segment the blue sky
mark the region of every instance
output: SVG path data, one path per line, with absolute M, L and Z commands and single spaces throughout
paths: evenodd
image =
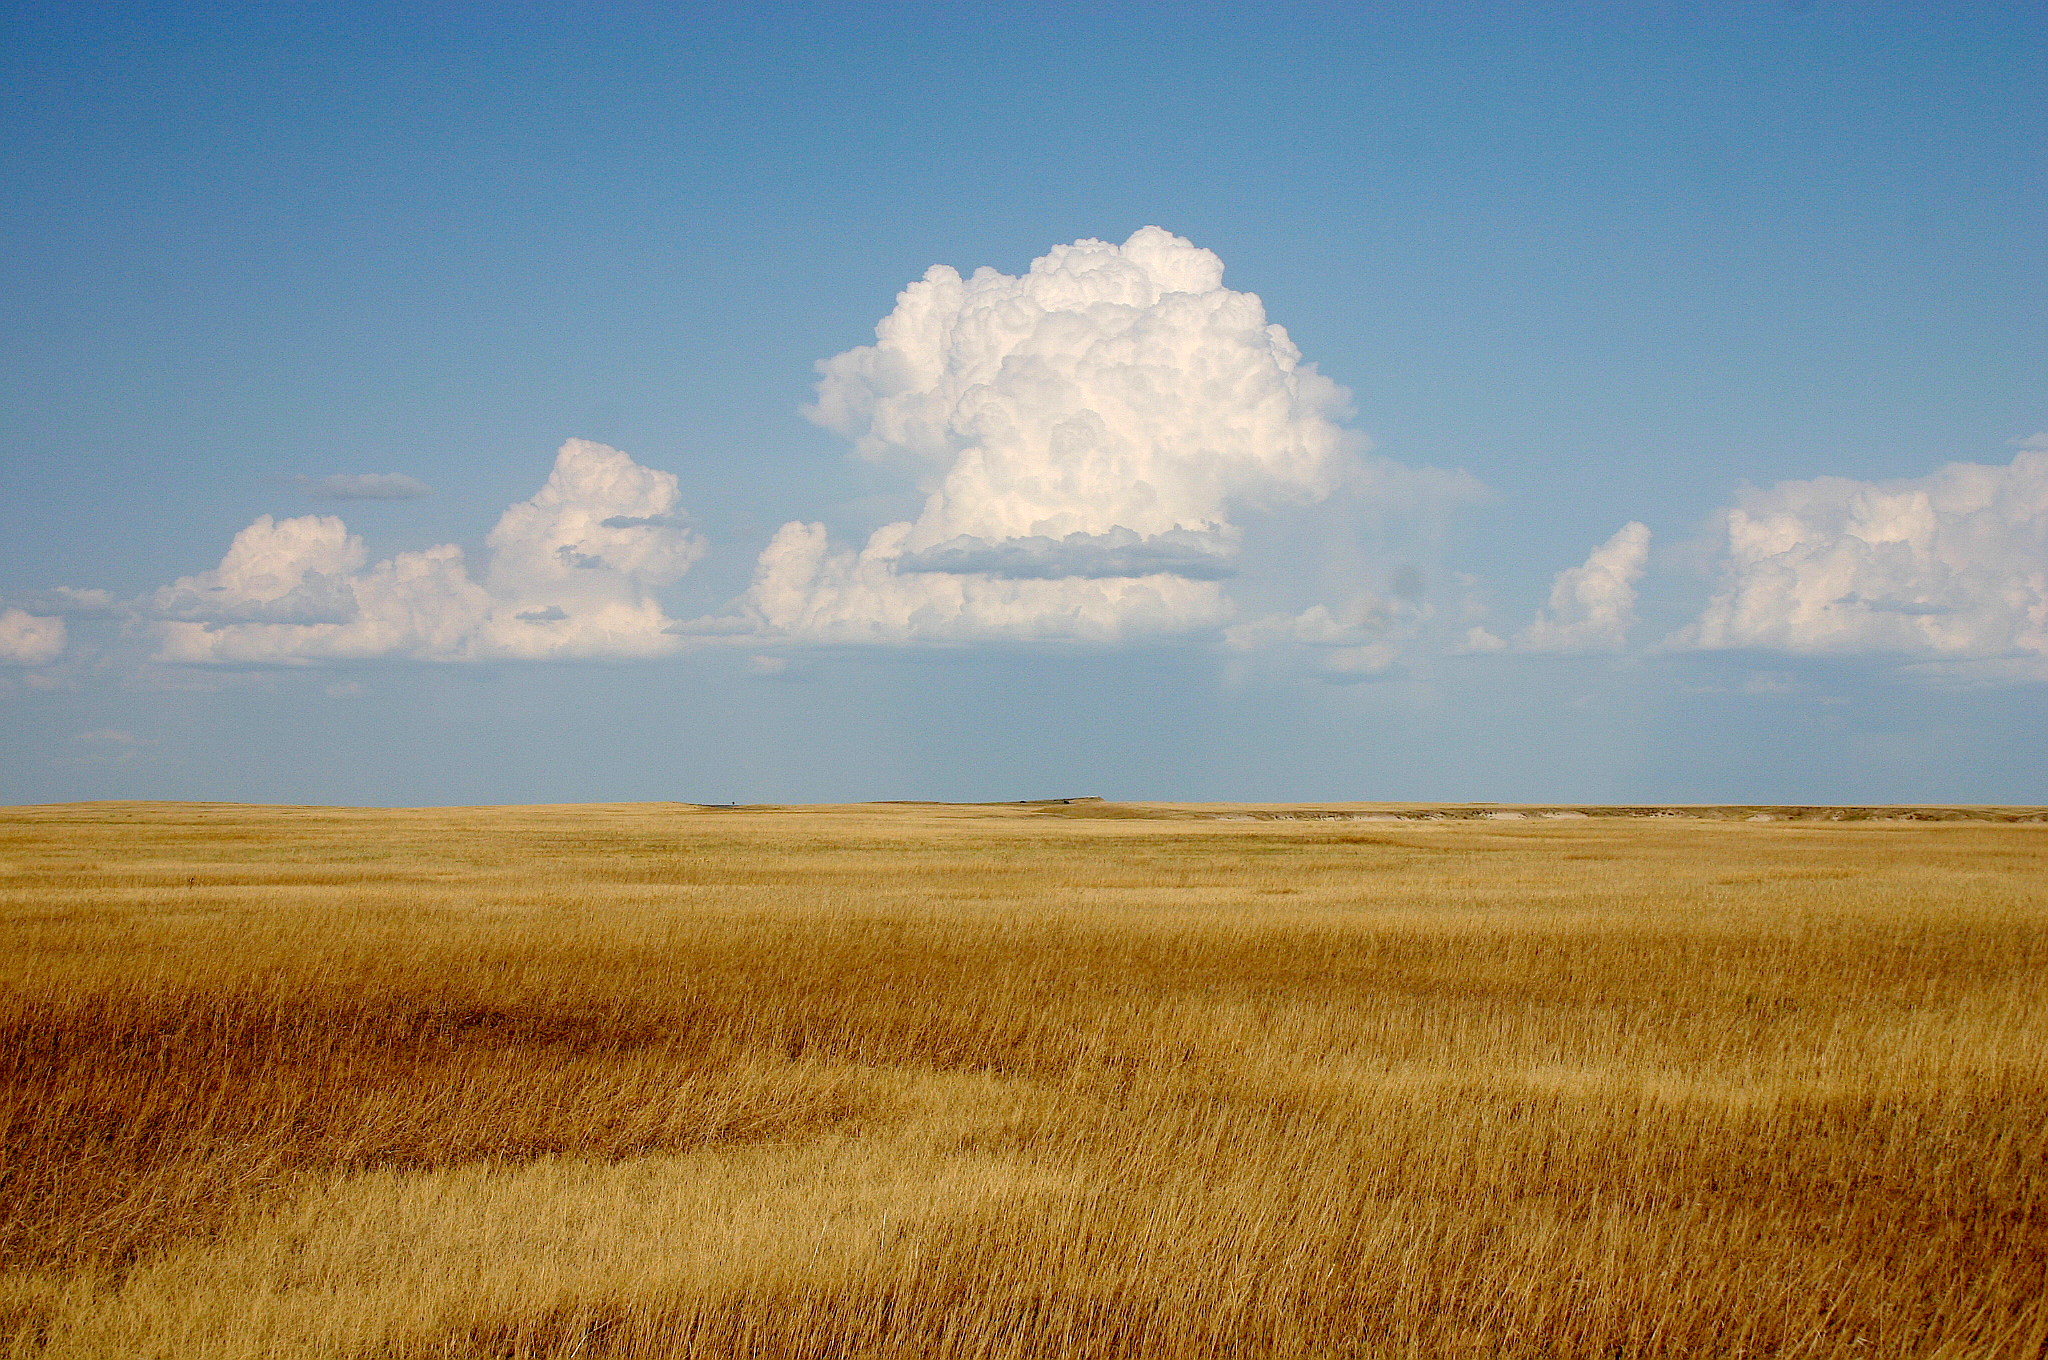
M 2048 802 L 2048 243 L 2042 206 L 2048 13 L 2039 7 L 1813 3 L 1693 6 L 608 6 L 5 6 L 0 79 L 6 230 L 0 593 L 0 798 L 192 797 L 360 803 L 1025 797 Z M 886 317 L 926 338 L 851 359 Z M 995 275 L 904 295 L 934 264 Z

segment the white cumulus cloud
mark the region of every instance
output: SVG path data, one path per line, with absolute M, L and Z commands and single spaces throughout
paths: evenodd
M 63 651 L 67 638 L 67 626 L 63 617 L 34 615 L 20 608 L 8 608 L 0 612 L 0 664 L 20 666 L 42 666 L 54 661 Z
M 655 593 L 682 576 L 703 552 L 703 541 L 681 523 L 674 475 L 643 467 L 621 452 L 586 440 L 563 444 L 545 486 L 530 500 L 508 508 L 488 537 L 489 556 L 480 580 L 472 576 L 461 548 L 448 544 L 369 563 L 363 544 L 337 516 L 261 517 L 238 534 L 218 567 L 164 586 L 146 604 L 158 632 L 158 659 L 166 662 L 303 664 L 317 661 L 393 657 L 436 661 L 646 657 L 679 647 Z
M 1758 648 L 1810 654 L 1888 654 L 1902 659 L 1993 663 L 2010 675 L 2048 676 L 2048 442 L 2036 437 L 2007 465 L 1953 464 L 1920 478 L 1876 483 L 1833 477 L 1783 483 L 1747 494 L 1722 515 L 1722 582 L 1699 619 L 1671 639 L 1673 645 L 1698 648 Z
M 1652 532 L 1645 525 L 1631 521 L 1591 553 L 1583 565 L 1560 572 L 1554 580 L 1547 603 L 1515 641 L 1520 650 L 1553 652 L 1620 651 L 1635 620 L 1636 586 L 1647 561 Z M 1488 650 L 1481 637 L 1471 636 L 1471 650 Z
M 859 551 L 833 551 L 823 525 L 795 523 L 783 525 L 762 555 L 740 619 L 719 622 L 738 631 L 827 644 L 892 644 L 905 642 L 1066 641 L 1112 644 L 1143 636 L 1213 628 L 1227 619 L 1229 608 L 1216 582 L 1163 573 L 1124 577 L 1024 577 L 987 573 L 907 572 L 901 567 L 908 524 L 887 525 Z
M 940 265 L 904 290 L 877 329 L 877 341 L 824 362 L 811 419 L 852 439 L 859 455 L 909 472 L 927 496 L 917 519 L 882 527 L 859 549 L 833 549 L 819 525 L 786 524 L 763 554 L 754 585 L 726 627 L 800 641 L 889 643 L 1000 639 L 1112 641 L 1217 627 L 1231 612 L 1221 586 L 1241 548 L 1235 508 L 1313 502 L 1361 472 L 1362 438 L 1341 428 L 1347 394 L 1308 365 L 1256 296 L 1223 287 L 1220 259 L 1159 228 L 1144 227 L 1120 246 L 1090 239 L 1052 249 L 1019 278 L 984 268 L 967 277 Z

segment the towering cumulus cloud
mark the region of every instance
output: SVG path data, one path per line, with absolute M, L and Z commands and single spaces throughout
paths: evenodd
M 1620 651 L 1635 620 L 1636 585 L 1647 562 L 1651 533 L 1644 524 L 1631 522 L 1593 551 L 1583 565 L 1557 574 L 1546 605 L 1516 640 L 1520 648 L 1536 651 Z
M 2006 467 L 1956 463 L 1923 478 L 1880 483 L 1831 478 L 1785 483 L 1747 495 L 1721 517 L 1725 542 L 1724 579 L 1701 617 L 1672 640 L 1677 645 L 1704 648 L 1760 648 L 1823 654 L 1881 653 L 1905 659 L 1966 662 L 1982 673 L 2048 679 L 2048 452 L 2037 438 Z
M 237 535 L 219 566 L 156 591 L 147 611 L 158 620 L 160 661 L 286 663 L 391 657 L 431 661 L 647 657 L 673 651 L 679 644 L 654 593 L 680 577 L 704 551 L 702 541 L 679 523 L 676 480 L 603 445 L 573 439 L 562 446 L 546 485 L 530 500 L 508 508 L 488 537 L 489 560 L 481 581 L 472 578 L 461 549 L 447 544 L 369 564 L 363 543 L 336 517 L 260 518 Z
M 1215 626 L 1230 612 L 1218 581 L 1232 574 L 1241 536 L 1232 507 L 1323 498 L 1351 467 L 1355 437 L 1338 427 L 1346 394 L 1308 365 L 1256 296 L 1224 288 L 1218 257 L 1156 227 L 1143 228 L 1120 246 L 1088 239 L 1053 249 L 1019 278 L 983 268 L 967 278 L 941 265 L 907 288 L 877 330 L 877 342 L 823 362 L 812 419 L 853 439 L 860 455 L 914 474 L 927 497 L 918 518 L 878 529 L 861 550 L 835 550 L 821 525 L 787 524 L 764 552 L 735 627 L 800 641 L 864 643 L 1036 638 L 1111 641 Z

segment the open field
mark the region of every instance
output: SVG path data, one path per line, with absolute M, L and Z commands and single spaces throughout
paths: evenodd
M 716 810 L 670 805 L 405 811 L 126 804 L 0 809 L 0 1355 L 19 1357 L 1023 1357 L 2040 1357 L 2048 1344 L 2048 836 L 2040 811 L 1718 809 L 1704 815 L 1484 816 L 1485 810 L 1184 808 L 1079 804 Z

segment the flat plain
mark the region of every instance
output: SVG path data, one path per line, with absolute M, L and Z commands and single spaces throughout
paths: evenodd
M 1077 803 L 729 809 L 662 805 L 403 810 L 106 803 L 0 810 L 0 1354 L 16 1357 L 843 1357 L 2040 1357 L 2048 1347 L 2048 835 L 2040 810 L 1251 808 Z

